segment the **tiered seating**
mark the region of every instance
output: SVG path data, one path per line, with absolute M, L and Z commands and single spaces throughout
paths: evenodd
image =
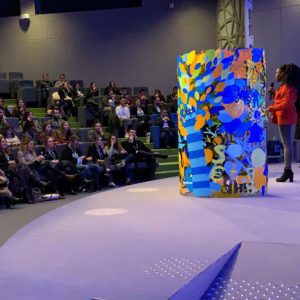
M 159 166 L 155 173 L 156 179 L 160 179 L 179 175 L 179 170 L 178 159 L 179 161 L 178 154 L 178 150 L 176 149 L 152 149 L 155 151 L 159 152 L 160 154 L 164 154 L 168 155 L 168 159 L 158 159 L 159 161 Z

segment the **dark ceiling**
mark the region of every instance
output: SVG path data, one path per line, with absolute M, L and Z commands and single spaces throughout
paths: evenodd
M 83 0 L 35 0 L 36 8 L 36 13 L 39 14 L 55 13 L 66 12 L 84 11 L 93 10 L 111 9 L 122 8 L 134 7 L 142 5 L 142 0 Z
M 20 15 L 20 0 L 10 0 L 8 1 L 1 1 L 0 12 L 0 17 L 16 16 Z
M 137 7 L 142 6 L 142 0 L 35 0 L 35 9 L 37 14 L 57 13 L 94 10 L 113 9 L 120 8 Z M 1 1 L 0 13 L 0 17 L 19 16 L 20 14 L 20 0 L 10 0 L 8 1 Z

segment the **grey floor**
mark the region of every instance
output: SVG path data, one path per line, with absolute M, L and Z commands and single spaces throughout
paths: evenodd
M 0 264 L 0 295 L 9 300 L 33 300 L 37 299 L 50 300 L 77 300 L 98 298 L 108 300 L 152 300 L 167 299 L 239 242 L 245 241 L 292 244 L 300 245 L 300 169 L 296 165 L 294 183 L 277 183 L 275 179 L 282 171 L 282 165 L 269 165 L 269 176 L 268 193 L 266 197 L 229 198 L 222 199 L 200 198 L 179 195 L 179 178 L 169 178 L 92 194 L 84 194 L 70 199 L 19 207 L 12 210 L 2 210 L 0 215 L 7 218 L 0 226 L 10 226 L 11 234 L 19 228 L 0 248 L 0 257 L 5 264 Z M 67 205 L 57 207 L 69 201 Z
M 62 200 L 49 201 L 45 202 L 37 203 L 33 205 L 27 204 L 18 204 L 10 209 L 5 209 L 4 206 L 0 209 L 0 248 L 6 241 L 10 237 L 25 225 L 29 223 L 33 220 L 52 210 L 69 203 L 73 201 L 87 196 L 89 194 L 80 194 L 75 196 L 67 195 L 66 199 Z

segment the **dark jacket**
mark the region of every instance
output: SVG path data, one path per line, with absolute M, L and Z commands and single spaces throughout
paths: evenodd
M 163 129 L 164 121 L 163 122 L 162 118 L 158 118 L 160 119 L 157 121 L 156 120 L 156 125 L 160 127 L 160 129 Z M 168 128 L 175 128 L 174 122 L 172 121 L 170 117 L 169 118 L 168 122 L 167 120 Z
M 135 155 L 136 153 L 136 151 L 140 150 L 151 153 L 152 151 L 147 147 L 145 145 L 142 141 L 136 140 L 132 143 L 128 142 L 130 141 L 128 140 L 122 142 L 122 147 L 126 150 L 128 154 L 131 154 Z
M 99 149 L 99 153 L 95 144 L 91 144 L 88 149 L 88 153 L 87 155 L 88 157 L 92 157 L 92 161 L 95 162 L 97 162 L 98 158 L 99 160 L 103 160 L 109 155 L 107 155 L 100 146 L 98 149 Z
M 2 151 L 0 151 L 0 169 L 1 169 L 5 172 L 7 171 L 8 167 L 9 166 L 8 161 L 4 152 Z M 9 160 L 13 160 L 13 158 L 11 154 L 9 154 Z
M 100 105 L 96 102 L 98 101 L 92 101 L 94 97 L 99 97 L 99 91 L 98 89 L 94 90 L 96 91 L 89 89 L 86 94 L 86 96 L 84 100 L 84 104 L 87 105 L 93 105 L 97 106 Z
M 44 151 L 44 155 L 45 159 L 50 161 L 54 160 L 58 160 L 60 159 L 56 150 L 55 149 L 51 151 L 49 149 L 45 149 Z
M 68 97 L 72 98 L 70 97 L 72 97 L 72 93 L 70 91 L 63 89 L 59 89 L 58 92 L 60 99 L 64 99 Z
M 66 146 L 63 150 L 61 156 L 62 160 L 64 160 L 72 162 L 73 165 L 77 165 L 77 161 L 76 154 L 79 157 L 83 156 L 82 155 L 82 151 L 78 148 L 72 149 L 67 145 Z M 83 163 L 84 164 L 88 161 L 84 160 Z

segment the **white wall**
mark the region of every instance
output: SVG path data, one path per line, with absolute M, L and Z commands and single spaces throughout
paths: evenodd
M 267 86 L 269 86 L 270 82 L 275 82 L 274 76 L 276 68 L 283 64 L 294 62 L 293 63 L 300 65 L 300 0 L 254 0 L 254 10 L 251 15 L 252 33 L 254 36 L 254 46 L 264 48 L 266 52 L 267 76 Z M 274 137 L 278 139 L 278 133 L 277 126 L 270 124 L 268 125 L 267 136 L 268 140 L 272 140 Z M 271 104 L 268 100 L 267 105 Z M 298 156 L 300 155 L 300 151 L 298 151 Z
M 24 14 L 28 9 L 31 14 L 31 23 L 28 31 L 24 32 L 20 29 L 18 17 L 4 18 L 0 19 L 0 47 L 1 51 L 0 66 L 0 71 L 22 71 L 27 79 L 39 79 L 42 73 L 48 72 L 53 80 L 57 79 L 59 73 L 66 73 L 68 79 L 83 79 L 86 85 L 94 79 L 100 87 L 106 86 L 109 80 L 116 80 L 118 85 L 131 86 L 145 85 L 150 87 L 150 93 L 156 88 L 161 88 L 164 93 L 168 93 L 176 83 L 176 61 L 177 55 L 195 49 L 199 51 L 205 49 L 216 47 L 216 33 L 215 24 L 216 0 L 174 0 L 175 7 L 170 9 L 168 0 L 155 1 L 151 0 L 144 0 L 141 8 L 118 9 L 77 13 L 69 13 L 42 15 L 34 15 L 32 7 L 33 0 L 22 0 L 21 8 Z

